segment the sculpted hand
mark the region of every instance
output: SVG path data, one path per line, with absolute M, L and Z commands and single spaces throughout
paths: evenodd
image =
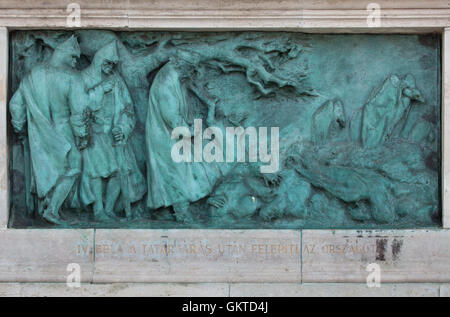
M 280 183 L 282 179 L 282 178 L 279 174 L 273 173 L 264 173 L 263 176 L 264 181 L 267 187 L 268 186 L 278 186 Z
M 226 199 L 224 196 L 220 195 L 221 196 L 210 197 L 207 201 L 208 204 L 214 207 L 219 208 L 223 207 L 226 203 Z
M 122 141 L 124 138 L 124 134 L 121 127 L 119 125 L 118 127 L 114 127 L 112 130 L 112 134 L 115 142 L 117 143 Z
M 21 141 L 25 140 L 26 136 L 24 133 L 19 133 L 18 135 L 18 139 Z
M 88 147 L 88 138 L 86 137 L 81 137 L 83 138 L 78 138 L 77 146 L 80 151 L 83 150 Z
M 114 85 L 112 80 L 107 80 L 103 85 L 103 89 L 105 93 L 112 91 L 112 90 L 114 86 Z
M 26 134 L 24 130 L 25 129 L 19 129 L 14 127 L 14 131 L 20 141 L 24 140 L 25 136 L 26 138 Z

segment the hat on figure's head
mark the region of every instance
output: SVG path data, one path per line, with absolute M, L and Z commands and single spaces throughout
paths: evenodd
M 116 40 L 113 40 L 113 41 L 106 45 L 96 52 L 94 59 L 102 62 L 105 60 L 107 60 L 114 63 L 118 63 L 119 59 L 119 57 L 117 47 Z
M 416 82 L 414 76 L 411 74 L 407 74 L 404 78 L 404 82 L 408 88 L 416 88 Z
M 80 57 L 81 53 L 79 45 L 77 39 L 74 34 L 71 37 L 56 47 L 55 50 L 58 51 L 74 55 L 78 57 Z
M 425 102 L 425 100 L 422 95 L 422 94 L 416 85 L 416 81 L 413 75 L 412 74 L 408 74 L 403 78 L 405 88 L 407 89 L 407 92 L 404 91 L 403 94 L 410 98 L 412 100 L 416 100 L 420 102 Z

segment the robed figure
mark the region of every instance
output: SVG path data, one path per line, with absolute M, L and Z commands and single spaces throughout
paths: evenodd
M 400 125 L 405 123 L 413 102 L 418 101 L 423 102 L 424 100 L 416 85 L 414 78 L 410 73 L 403 78 L 393 75 L 389 76 L 377 90 L 372 95 L 367 102 L 353 117 L 350 127 L 351 139 L 355 141 L 359 141 L 363 147 L 371 148 L 379 146 L 385 143 L 388 139 L 394 135 L 397 130 L 400 130 L 404 127 Z
M 146 125 L 146 145 L 148 193 L 147 206 L 151 209 L 173 206 L 177 221 L 184 222 L 193 221 L 188 209 L 190 202 L 194 202 L 206 196 L 210 193 L 218 175 L 210 171 L 204 162 L 175 162 L 171 155 L 172 147 L 179 140 L 171 138 L 172 130 L 178 127 L 184 127 L 192 131 L 193 115 L 186 98 L 186 88 L 182 83 L 189 75 L 185 67 L 187 62 L 177 57 L 173 57 L 157 74 L 150 89 L 149 104 Z
M 87 103 L 80 74 L 74 68 L 77 59 L 80 55 L 80 50 L 76 38 L 72 37 L 56 47 L 49 60 L 34 67 L 31 71 L 21 82 L 19 88 L 12 97 L 10 104 L 11 121 L 16 133 L 27 134 L 30 158 L 31 178 L 30 183 L 32 192 L 36 193 L 39 201 L 39 210 L 44 219 L 52 223 L 63 223 L 59 214 L 59 210 L 67 198 L 81 170 L 81 158 L 80 151 L 86 144 L 87 129 L 83 119 L 83 112 Z
M 127 218 L 132 218 L 131 204 L 140 200 L 146 192 L 145 180 L 137 165 L 135 154 L 128 140 L 135 126 L 136 121 L 133 103 L 128 89 L 124 81 L 116 69 L 119 58 L 118 57 L 116 42 L 115 40 L 101 49 L 96 53 L 90 66 L 82 71 L 82 77 L 89 95 L 90 129 L 90 139 L 89 146 L 83 151 L 83 169 L 80 192 L 82 204 L 88 205 L 93 203 L 94 215 L 97 220 L 113 220 L 115 216 L 114 212 L 116 204 L 120 196 L 120 208 L 126 212 Z

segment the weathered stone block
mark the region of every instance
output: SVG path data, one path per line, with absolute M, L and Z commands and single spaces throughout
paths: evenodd
M 393 230 L 375 231 L 357 230 L 315 231 L 306 229 L 303 233 L 302 266 L 302 276 L 304 282 L 366 282 L 369 275 L 373 277 L 374 269 L 367 266 L 372 263 L 379 265 L 381 283 L 406 282 L 450 282 L 450 250 L 448 243 L 450 236 L 450 230 Z
M 5 296 L 44 297 L 103 297 L 101 296 L 128 297 L 183 296 L 196 297 L 198 296 L 205 297 L 213 296 L 218 297 L 224 297 L 229 295 L 229 288 L 228 284 L 212 283 L 200 284 L 202 283 L 192 284 L 160 283 L 145 284 L 145 283 L 128 284 L 124 283 L 104 284 L 82 284 L 76 288 L 69 288 L 66 284 L 60 283 L 42 283 L 38 284 L 34 283 L 0 283 L 0 296 L 5 297 Z
M 291 283 L 287 284 L 271 283 L 254 283 L 252 284 L 239 283 L 230 285 L 230 297 L 246 297 L 250 296 L 259 297 L 275 297 L 279 296 L 288 297 L 321 297 L 325 296 L 338 297 L 402 297 L 406 296 L 421 297 L 437 297 L 439 290 L 439 284 L 418 284 L 414 283 L 408 284 L 383 284 L 379 287 L 369 288 L 366 284 L 346 283 L 329 283 L 297 284 Z
M 72 273 L 78 273 L 73 271 L 79 264 L 80 281 L 89 283 L 92 279 L 93 262 L 94 258 L 92 250 L 93 242 L 93 234 L 94 230 L 38 230 L 0 230 L 0 282 L 66 282 L 68 277 Z M 76 265 L 68 272 L 68 265 L 72 263 Z M 74 279 L 68 281 L 76 281 L 77 276 L 73 275 Z
M 131 282 L 286 282 L 300 282 L 300 233 L 296 231 L 283 230 L 279 231 L 261 230 L 238 231 L 226 230 L 96 230 L 95 247 L 95 264 L 94 283 Z

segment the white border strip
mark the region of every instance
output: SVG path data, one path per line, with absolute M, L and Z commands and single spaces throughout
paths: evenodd
M 6 27 L 0 27 L 0 153 L 0 228 L 6 228 L 7 226 L 9 210 L 9 199 L 8 154 L 8 146 L 7 117 L 8 119 L 7 110 L 8 62 L 9 51 L 8 53 L 8 31 Z
M 450 28 L 445 28 L 442 35 L 442 50 L 441 54 L 442 72 L 441 76 L 442 94 L 441 127 L 442 131 L 441 140 L 442 154 L 441 161 L 442 172 L 441 170 L 442 202 L 442 219 L 444 228 L 450 228 L 450 170 L 450 164 L 445 163 L 450 159 L 450 138 L 446 137 L 450 135 L 450 68 Z

